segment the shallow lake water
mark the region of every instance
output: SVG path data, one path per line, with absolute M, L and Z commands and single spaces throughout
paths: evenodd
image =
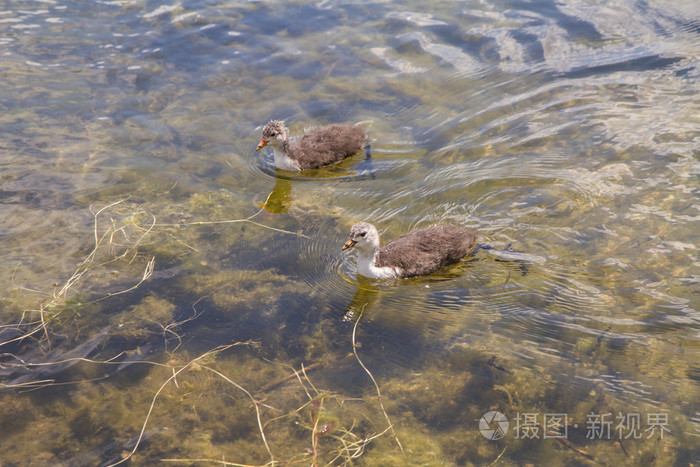
M 696 465 L 700 455 L 700 202 L 700 7 L 693 2 L 650 0 L 370 2 L 316 1 L 0 1 L 0 278 L 0 465 L 290 465 Z M 493 246 L 428 277 L 380 282 L 357 277 L 355 252 L 340 252 L 353 223 L 363 220 L 376 224 L 385 242 L 418 227 L 446 222 L 478 229 L 481 243 Z M 356 123 L 367 129 L 372 150 L 328 168 L 298 173 L 274 170 L 270 153 L 254 150 L 269 119 L 285 119 L 293 134 L 327 123 Z

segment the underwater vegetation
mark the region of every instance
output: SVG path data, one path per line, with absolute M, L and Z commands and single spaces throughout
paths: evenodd
M 475 346 L 411 327 L 413 343 L 434 350 L 414 354 L 410 367 L 392 364 L 396 359 L 383 346 L 407 332 L 388 323 L 365 328 L 365 323 L 382 323 L 382 316 L 364 315 L 366 309 L 382 309 L 382 285 L 364 285 L 342 317 L 318 310 L 334 305 L 311 287 L 261 264 L 245 270 L 231 270 L 229 252 L 203 251 L 201 239 L 217 234 L 225 242 L 240 241 L 244 224 L 253 245 L 263 235 L 296 237 L 299 233 L 255 223 L 255 217 L 171 224 L 124 200 L 93 209 L 93 244 L 72 275 L 33 310 L 16 310 L 17 324 L 3 326 L 0 410 L 3 418 L 1 458 L 11 465 L 29 457 L 36 462 L 82 465 L 114 465 L 123 462 L 221 463 L 225 465 L 340 464 L 386 465 L 395 463 L 478 465 L 516 458 L 533 462 L 582 463 L 613 457 L 636 461 L 677 462 L 694 454 L 681 448 L 683 418 L 666 418 L 663 429 L 649 438 L 642 423 L 630 438 L 591 438 L 590 414 L 619 416 L 629 410 L 629 402 L 606 391 L 602 383 L 574 386 L 544 375 L 556 373 L 557 361 L 540 358 L 535 381 L 532 368 L 524 368 L 498 348 L 497 337 L 491 346 Z M 487 442 L 476 426 L 488 410 L 500 411 L 512 422 L 529 413 L 529 438 L 506 438 Z M 580 375 L 601 364 L 601 354 L 634 351 L 629 344 L 601 339 L 578 342 Z M 214 206 L 226 205 L 226 195 L 194 196 L 180 207 L 186 218 L 213 218 Z M 543 438 L 547 428 L 542 415 L 567 412 L 567 438 Z M 641 421 L 658 410 L 653 403 L 636 406 Z M 641 366 L 661 357 L 650 346 Z M 624 430 L 635 428 L 619 423 L 602 428 Z M 161 269 L 153 258 L 165 258 Z

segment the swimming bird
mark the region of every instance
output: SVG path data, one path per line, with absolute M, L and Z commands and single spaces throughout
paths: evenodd
M 459 262 L 463 257 L 472 252 L 476 244 L 477 234 L 474 230 L 449 224 L 441 224 L 419 229 L 404 235 L 380 247 L 379 233 L 374 225 L 364 222 L 359 222 L 352 226 L 349 239 L 341 249 L 357 248 L 358 253 L 357 270 L 360 275 L 373 279 L 404 278 L 430 274 L 448 265 Z
M 290 141 L 287 126 L 281 121 L 272 120 L 265 125 L 262 134 L 262 138 L 255 151 L 267 146 L 273 147 L 275 166 L 281 169 L 294 171 L 318 168 L 339 161 L 356 154 L 364 147 L 366 137 L 365 132 L 360 126 L 336 124 L 322 127 L 308 132 L 299 139 L 294 141 Z

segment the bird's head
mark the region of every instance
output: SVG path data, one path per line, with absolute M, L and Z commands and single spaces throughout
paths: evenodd
M 371 224 L 364 222 L 359 222 L 352 226 L 349 239 L 342 248 L 343 251 L 354 247 L 363 252 L 369 252 L 379 247 L 379 235 L 377 229 Z
M 281 148 L 283 143 L 288 140 L 288 132 L 284 122 L 275 120 L 268 122 L 263 129 L 262 138 L 255 151 L 259 150 L 268 145 L 274 147 Z

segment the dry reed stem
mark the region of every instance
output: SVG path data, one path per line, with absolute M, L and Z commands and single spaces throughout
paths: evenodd
M 217 370 L 205 365 L 199 367 L 215 374 L 246 394 L 253 403 L 256 413 L 256 418 L 261 437 L 270 457 L 270 461 L 261 465 L 253 465 L 208 458 L 162 458 L 161 462 L 184 463 L 205 462 L 220 465 L 246 467 L 262 467 L 280 465 L 279 461 L 274 458 L 265 434 L 265 427 L 270 423 L 298 413 L 305 408 L 312 405 L 312 412 L 313 426 L 300 425 L 310 430 L 312 435 L 312 465 L 317 465 L 319 457 L 332 451 L 318 453 L 318 439 L 322 436 L 327 436 L 338 441 L 342 447 L 335 452 L 335 456 L 324 465 L 335 465 L 336 461 L 344 459 L 343 464 L 347 464 L 363 455 L 368 444 L 392 430 L 391 423 L 381 432 L 362 438 L 352 432 L 355 424 L 347 430 L 340 428 L 336 429 L 341 435 L 319 432 L 318 427 L 319 423 L 318 410 L 326 397 L 336 398 L 335 396 L 318 393 L 316 397 L 320 396 L 320 400 L 312 398 L 306 403 L 297 409 L 282 416 L 274 418 L 263 423 L 259 406 L 267 406 L 259 401 L 247 390 Z M 127 457 L 109 467 L 115 466 L 122 463 L 135 454 L 137 450 L 158 397 L 169 381 L 175 382 L 176 377 L 193 364 L 213 354 L 221 352 L 236 345 L 250 345 L 249 341 L 220 347 L 205 353 L 189 362 L 176 371 L 173 366 L 173 375 L 164 382 L 153 397 L 136 444 Z M 306 387 L 306 383 L 315 388 L 303 370 L 297 371 L 290 367 L 294 373 L 287 379 L 292 379 L 296 376 L 307 396 L 311 397 Z M 284 463 L 293 464 L 304 461 L 290 459 Z M 300 373 L 304 375 L 306 382 L 300 377 Z
M 95 303 L 106 299 L 114 296 L 124 294 L 136 289 L 144 282 L 151 277 L 154 269 L 155 257 L 152 257 L 147 263 L 142 277 L 138 283 L 131 287 L 127 289 L 118 292 L 110 293 L 98 299 L 94 300 L 88 303 Z
M 123 199 L 111 203 L 101 208 L 95 212 L 92 205 L 89 209 L 93 216 L 94 222 L 93 229 L 94 245 L 91 251 L 76 268 L 72 274 L 62 285 L 60 289 L 55 289 L 51 295 L 52 299 L 48 303 L 40 304 L 39 310 L 24 310 L 19 322 L 15 326 L 27 326 L 31 328 L 19 336 L 0 343 L 0 347 L 32 336 L 42 330 L 50 349 L 51 343 L 48 327 L 48 322 L 57 317 L 60 313 L 50 313 L 53 309 L 65 300 L 70 290 L 91 271 L 123 258 L 130 252 L 135 253 L 130 262 L 136 257 L 138 247 L 147 235 L 151 233 L 156 224 L 156 217 L 151 214 L 152 222 L 137 239 L 133 241 L 121 255 L 115 255 L 113 250 L 111 259 L 98 264 L 94 264 L 98 251 L 105 242 L 111 247 L 115 246 L 114 236 L 118 232 L 127 237 L 123 227 L 117 228 L 112 219 L 112 225 L 101 236 L 99 232 L 99 217 L 109 209 L 125 201 Z M 143 275 L 137 284 L 119 292 L 114 292 L 95 300 L 91 303 L 103 300 L 109 297 L 129 292 L 137 288 L 152 275 L 155 262 L 154 256 L 146 265 Z M 25 322 L 25 316 L 29 313 L 35 311 L 39 313 L 39 320 Z M 13 270 L 12 280 L 13 286 L 15 273 Z M 22 288 L 32 292 L 39 292 L 31 289 Z
M 49 349 L 51 348 L 51 342 L 46 323 L 44 316 L 44 306 L 42 305 L 41 304 L 39 312 L 41 320 L 41 325 L 45 335 L 46 339 L 47 340 Z
M 301 370 L 306 380 L 311 387 L 317 395 L 317 397 L 320 393 L 313 384 L 306 373 L 306 370 L 302 362 L 301 366 Z
M 262 467 L 274 464 L 269 463 L 261 465 L 263 466 L 258 465 L 242 464 L 220 460 L 203 458 L 199 459 L 192 459 L 184 458 L 180 459 L 176 458 L 167 458 L 159 460 L 162 462 L 179 462 L 189 464 L 191 465 L 194 462 L 204 462 L 222 465 L 224 466 L 245 467 Z
M 292 370 L 292 374 L 267 384 L 258 390 L 259 393 L 267 392 L 286 382 L 296 377 L 304 389 L 309 399 L 313 399 L 312 398 L 302 381 L 299 375 L 300 375 L 301 370 L 298 371 L 291 366 L 280 362 L 275 362 L 265 359 L 267 361 L 271 363 L 280 365 L 288 367 Z M 305 372 L 310 371 L 314 370 L 318 368 L 322 365 L 320 362 L 317 362 L 312 364 L 305 368 Z M 304 372 L 304 374 L 308 381 L 308 376 Z
M 246 218 L 242 219 L 234 219 L 215 221 L 199 221 L 180 223 L 169 223 L 155 224 L 158 226 L 188 226 L 228 224 L 247 222 L 260 227 L 270 230 L 306 238 L 311 238 L 299 232 L 293 232 L 286 230 L 268 226 L 252 220 L 254 218 L 264 211 L 264 207 L 272 194 L 271 192 L 262 206 L 258 211 Z
M 221 352 L 233 347 L 241 345 L 251 345 L 252 341 L 238 342 L 218 347 L 209 351 L 190 361 L 177 371 L 174 370 L 173 375 L 168 378 L 158 389 L 152 399 L 150 405 L 133 449 L 121 460 L 106 467 L 113 467 L 129 460 L 136 452 L 142 440 L 149 420 L 154 408 L 159 395 L 170 382 L 175 380 L 178 375 L 200 361 L 210 356 Z M 258 416 L 258 422 L 261 429 L 261 435 L 271 457 L 271 464 L 265 464 L 274 466 L 275 462 L 266 440 L 260 421 L 257 403 L 249 392 L 220 373 L 202 364 L 201 368 L 204 368 L 217 374 L 243 391 L 252 399 L 255 405 Z
M 244 388 L 233 381 L 221 373 L 207 366 L 202 365 L 202 368 L 206 369 L 214 373 L 237 388 L 242 391 L 250 398 L 253 403 L 255 408 L 257 421 L 261 436 L 264 444 L 271 458 L 270 462 L 273 466 L 275 462 L 274 457 L 268 443 L 264 432 L 259 406 L 259 402 L 253 397 L 251 393 Z
M 333 465 L 335 461 L 344 456 L 347 462 L 360 457 L 364 454 L 365 447 L 374 440 L 382 436 L 391 430 L 393 433 L 393 427 L 381 402 L 381 394 L 379 394 L 381 407 L 385 418 L 387 419 L 388 425 L 384 430 L 368 437 L 362 438 L 352 432 L 354 425 L 347 430 L 340 427 L 335 430 L 342 432 L 342 436 L 328 434 L 327 436 L 340 442 L 342 446 L 331 461 L 327 462 L 326 465 Z M 292 412 L 268 420 L 265 425 L 298 413 L 308 406 L 314 404 L 315 397 L 322 396 L 322 400 L 327 394 L 322 395 L 313 384 L 308 376 L 307 372 L 320 366 L 320 361 L 297 370 L 292 366 L 279 362 L 275 362 L 265 359 L 270 363 L 281 365 L 287 367 L 293 372 L 289 375 L 264 386 L 259 392 L 266 392 L 292 379 L 296 378 L 310 400 Z M 318 418 L 313 418 L 314 426 L 301 425 L 312 432 L 312 461 L 315 466 L 317 447 Z M 377 383 L 367 368 L 363 364 L 355 352 L 355 357 L 363 368 L 370 376 L 378 389 Z M 307 389 L 307 384 L 315 391 L 316 396 L 312 396 Z M 396 441 L 403 453 L 403 448 L 395 434 Z M 353 331 L 353 347 L 356 348 L 354 333 Z M 338 400 L 337 396 L 330 395 L 333 399 Z M 300 375 L 305 377 L 306 385 Z M 352 442 L 348 441 L 346 437 L 352 438 Z M 338 405 L 343 406 L 342 399 Z M 346 358 L 354 354 L 348 354 Z
M 395 440 L 404 456 L 405 452 L 400 441 L 399 441 L 389 417 L 383 405 L 380 389 L 378 384 L 370 371 L 362 362 L 357 352 L 356 337 L 356 331 L 360 320 L 364 312 L 364 305 L 354 325 L 352 335 L 352 342 L 353 352 L 359 364 L 369 376 L 375 386 L 378 397 L 378 401 L 381 409 L 388 424 L 388 426 L 391 430 Z
M 133 254 L 129 264 L 137 257 L 139 247 L 147 236 L 157 227 L 166 226 L 221 224 L 231 223 L 248 222 L 260 227 L 279 232 L 299 236 L 305 238 L 310 238 L 299 232 L 293 232 L 268 226 L 252 220 L 265 209 L 261 207 L 257 212 L 246 218 L 220 221 L 204 221 L 181 224 L 158 224 L 155 215 L 142 211 L 137 211 L 133 214 L 146 213 L 150 215 L 152 219 L 149 226 L 143 227 L 139 225 L 134 226 L 142 231 L 139 237 L 135 239 L 131 239 L 124 226 L 118 227 L 114 219 L 110 218 L 111 225 L 104 233 L 100 234 L 100 217 L 110 209 L 124 202 L 125 198 L 110 203 L 95 211 L 92 205 L 88 208 L 93 216 L 93 233 L 94 245 L 91 251 L 76 268 L 70 277 L 62 283 L 60 289 L 55 289 L 51 295 L 52 299 L 49 303 L 41 304 L 39 310 L 24 310 L 20 322 L 13 326 L 27 325 L 33 327 L 20 336 L 0 343 L 0 347 L 30 337 L 42 330 L 50 348 L 51 343 L 46 315 L 67 298 L 69 291 L 91 271 L 121 259 L 125 259 L 129 254 Z M 134 290 L 151 277 L 154 271 L 155 257 L 152 257 L 147 263 L 142 276 L 138 283 L 122 291 L 110 293 L 91 302 L 95 303 L 117 295 L 125 294 Z M 94 264 L 98 251 L 105 243 L 109 244 L 112 259 L 98 264 Z M 39 315 L 39 321 L 24 322 L 25 314 L 38 311 Z M 116 234 L 121 234 L 125 239 L 130 241 L 127 246 L 117 243 L 115 238 Z M 116 246 L 127 248 L 121 254 L 117 254 Z M 13 272 L 11 279 L 13 286 L 16 271 L 21 263 L 19 263 Z M 43 292 L 22 287 L 17 287 L 37 294 Z M 189 248 L 197 251 L 194 247 L 184 244 Z M 56 317 L 51 315 L 49 320 Z M 267 202 L 272 193 L 267 198 Z
M 72 288 L 93 270 L 132 255 L 129 264 L 137 257 L 138 247 L 157 227 L 182 224 L 158 224 L 155 216 L 149 213 L 152 219 L 148 226 L 133 225 L 142 232 L 136 239 L 131 237 L 124 226 L 120 226 L 110 217 L 111 224 L 104 233 L 100 234 L 100 218 L 110 209 L 124 202 L 122 198 L 95 211 L 89 206 L 94 219 L 93 231 L 94 247 L 61 287 L 54 290 L 50 303 L 40 305 L 39 320 L 23 322 L 27 313 L 34 310 L 25 310 L 19 323 L 13 326 L 27 325 L 35 327 L 19 337 L 0 343 L 0 347 L 6 344 L 24 339 L 42 331 L 49 346 L 51 346 L 48 323 L 60 313 L 50 314 L 51 310 L 64 301 Z M 298 413 L 321 396 L 321 403 L 325 396 L 314 386 L 307 373 L 321 365 L 316 363 L 306 367 L 302 364 L 299 371 L 292 368 L 293 374 L 273 386 L 280 384 L 286 380 L 296 378 L 310 401 L 282 417 L 278 417 L 263 424 L 260 406 L 267 406 L 256 400 L 250 392 L 217 370 L 205 365 L 199 365 L 223 379 L 247 395 L 253 403 L 261 438 L 271 459 L 264 466 L 278 465 L 267 440 L 264 428 L 269 422 Z M 327 434 L 332 438 L 340 442 L 343 447 L 336 452 L 331 464 L 344 457 L 346 463 L 361 456 L 369 443 L 391 430 L 400 449 L 404 451 L 382 402 L 378 384 L 357 353 L 355 339 L 358 319 L 352 333 L 353 352 L 358 362 L 370 377 L 377 391 L 380 406 L 388 425 L 382 432 L 362 438 L 352 432 L 355 424 L 348 430 L 337 428 L 341 435 Z M 158 398 L 171 381 L 178 388 L 177 377 L 195 364 L 210 356 L 238 345 L 251 345 L 250 341 L 217 347 L 188 362 L 180 368 L 148 361 L 129 361 L 128 364 L 145 364 L 171 368 L 172 373 L 158 389 L 152 398 L 134 447 L 124 458 L 109 467 L 115 466 L 127 461 L 135 454 L 141 443 Z M 271 227 L 252 220 L 265 209 L 261 209 L 245 219 L 218 221 L 191 222 L 183 225 L 200 225 L 248 222 L 260 227 L 279 232 L 309 238 L 304 234 Z M 81 357 L 70 358 L 59 361 L 35 364 L 22 361 L 19 357 L 12 355 L 23 366 L 46 366 L 78 361 L 100 364 L 121 365 L 125 362 L 114 361 L 125 353 L 121 353 L 110 359 L 102 361 Z M 156 257 L 152 257 L 147 263 L 143 275 L 137 284 L 122 291 L 110 293 L 91 302 L 97 302 L 113 296 L 132 292 L 152 276 Z M 4 387 L 35 389 L 48 386 L 72 384 L 85 381 L 55 383 L 54 380 L 47 379 L 15 385 L 0 385 Z M 318 432 L 319 418 L 315 416 L 312 429 L 313 464 L 316 465 L 318 457 L 326 453 L 318 453 L 318 438 L 326 434 Z M 224 465 L 248 467 L 248 465 L 213 459 L 161 459 L 165 462 L 208 462 Z M 106 243 L 109 247 L 112 258 L 107 261 L 95 264 L 99 249 Z M 181 340 L 172 327 L 180 323 L 172 323 L 166 326 L 160 325 L 164 335 L 171 333 L 178 337 L 178 344 L 172 354 L 181 346 Z M 122 235 L 128 245 L 117 243 L 116 235 Z M 106 376 L 89 380 L 96 381 L 110 377 Z M 195 308 L 195 315 L 187 320 L 195 319 L 198 315 Z M 120 254 L 117 248 L 126 248 Z M 14 271 L 12 278 L 14 284 Z
M 506 445 L 501 452 L 488 466 L 489 467 L 491 467 L 496 464 L 496 463 L 504 454 L 509 446 L 507 445 Z
M 62 284 L 61 288 L 53 291 L 52 298 L 49 303 L 41 304 L 39 310 L 24 310 L 19 322 L 15 325 L 1 327 L 30 326 L 29 330 L 17 337 L 0 343 L 0 348 L 5 345 L 28 338 L 41 331 L 50 349 L 51 343 L 48 323 L 58 315 L 49 313 L 66 299 L 70 290 L 91 271 L 115 261 L 126 258 L 128 254 L 133 254 L 129 264 L 137 257 L 139 246 L 143 241 L 156 227 L 167 226 L 220 224 L 246 222 L 274 231 L 299 236 L 305 238 L 310 238 L 299 232 L 293 232 L 268 226 L 252 220 L 262 212 L 272 193 L 270 193 L 262 207 L 257 212 L 246 218 L 220 221 L 204 221 L 181 224 L 158 224 L 156 217 L 150 213 L 152 220 L 148 226 L 134 225 L 142 231 L 139 237 L 135 239 L 131 239 L 124 226 L 118 227 L 114 219 L 110 218 L 111 225 L 104 233 L 99 234 L 100 217 L 110 209 L 124 202 L 124 198 L 108 204 L 95 211 L 92 204 L 89 208 L 94 220 L 93 225 L 94 246 L 90 252 L 76 268 L 72 275 Z M 124 290 L 112 292 L 89 303 L 95 303 L 117 295 L 125 294 L 136 289 L 152 276 L 155 264 L 155 256 L 147 262 L 142 276 L 138 283 Z M 112 259 L 98 264 L 94 264 L 99 249 L 105 242 L 109 245 Z M 39 315 L 39 321 L 32 321 L 25 323 L 26 313 L 38 311 Z M 115 238 L 116 234 L 121 234 L 125 239 L 130 241 L 127 246 L 117 243 Z M 126 248 L 121 254 L 117 254 L 116 250 L 117 246 Z M 23 289 L 36 293 L 44 293 L 40 291 L 21 287 Z M 11 280 L 13 284 L 16 271 L 20 262 L 13 272 Z M 196 251 L 196 248 L 182 242 L 187 247 Z M 144 211 L 138 211 L 134 214 L 147 212 Z M 164 332 L 171 331 L 166 328 Z
M 123 351 L 111 358 L 106 360 L 97 360 L 84 357 L 73 357 L 52 362 L 38 363 L 29 363 L 12 354 L 0 354 L 3 356 L 11 356 L 21 363 L 15 364 L 7 362 L 3 362 L 3 366 L 8 367 L 16 366 L 17 367 L 37 367 L 57 365 L 75 362 L 83 362 L 104 365 L 123 365 L 125 362 L 115 360 L 128 352 Z M 0 389 L 6 389 L 11 388 L 15 389 L 22 388 L 27 388 L 32 390 L 39 389 L 51 386 L 62 386 L 81 383 L 91 381 L 98 381 L 110 378 L 109 374 L 104 376 L 86 380 L 70 381 L 66 381 L 59 383 L 55 383 L 55 380 L 51 379 L 33 381 L 19 384 L 8 384 L 0 383 Z M 171 367 L 167 365 L 145 360 L 134 360 L 127 363 L 130 364 L 143 364 L 166 367 Z

